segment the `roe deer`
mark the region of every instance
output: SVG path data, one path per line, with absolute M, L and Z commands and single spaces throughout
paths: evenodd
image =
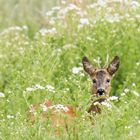
M 110 91 L 112 75 L 116 72 L 119 67 L 119 65 L 120 61 L 118 56 L 116 56 L 112 61 L 107 68 L 99 69 L 95 69 L 89 61 L 87 57 L 84 57 L 82 61 L 84 70 L 90 75 L 92 82 L 92 94 L 98 98 L 100 98 L 96 100 L 96 102 L 98 101 L 100 103 L 106 100 L 106 99 L 109 95 L 109 91 Z M 48 100 L 47 99 L 44 103 L 40 104 L 33 105 L 31 106 L 29 111 L 31 118 L 32 121 L 35 121 L 36 117 L 34 116 L 36 116 L 35 112 L 38 110 L 42 111 L 41 112 L 39 116 L 39 117 L 44 118 L 49 118 L 51 119 L 53 123 L 53 127 L 55 127 L 58 125 L 62 125 L 67 129 L 69 122 L 72 122 L 72 118 L 75 118 L 76 114 L 73 108 L 74 107 L 61 105 L 60 104 L 56 105 L 52 105 L 52 102 Z M 91 112 L 100 113 L 101 111 L 98 105 L 94 105 L 95 101 L 94 100 L 93 102 L 88 110 L 89 114 Z M 64 118 L 63 116 L 69 116 L 68 118 Z
M 95 102 L 99 102 L 100 103 L 105 101 L 108 96 L 109 98 L 109 94 L 111 85 L 110 82 L 111 84 L 112 75 L 117 71 L 119 67 L 120 61 L 118 56 L 115 56 L 115 57 L 112 61 L 107 68 L 99 69 L 94 68 L 90 62 L 89 61 L 87 57 L 84 57 L 82 63 L 83 61 L 83 66 L 85 71 L 89 74 L 92 81 L 92 92 L 93 96 L 95 96 L 100 99 L 98 99 L 93 102 L 88 111 L 89 112 L 91 112 L 100 113 L 101 111 L 99 107 L 99 106 L 94 104 Z

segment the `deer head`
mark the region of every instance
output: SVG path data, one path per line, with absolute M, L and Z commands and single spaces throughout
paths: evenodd
M 109 93 L 111 85 L 111 80 L 114 73 L 118 70 L 120 61 L 118 56 L 115 56 L 115 57 L 111 62 L 107 68 L 99 69 L 94 68 L 92 64 L 90 62 L 87 57 L 84 57 L 82 61 L 84 70 L 89 74 L 92 81 L 92 94 L 96 96 L 97 97 L 105 97 L 105 98 L 109 96 Z

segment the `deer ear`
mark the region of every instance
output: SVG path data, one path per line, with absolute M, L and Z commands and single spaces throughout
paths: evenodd
M 90 75 L 92 75 L 95 70 L 92 65 L 89 61 L 87 57 L 85 55 L 82 60 L 84 70 Z
M 120 60 L 118 56 L 115 56 L 115 57 L 109 65 L 107 69 L 107 71 L 108 71 L 110 75 L 112 75 L 118 70 L 120 62 Z

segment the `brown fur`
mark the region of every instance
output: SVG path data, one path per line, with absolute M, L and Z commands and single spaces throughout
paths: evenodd
M 103 91 L 103 97 L 102 99 L 98 99 L 98 102 L 100 103 L 104 101 L 109 95 L 111 85 L 110 82 L 111 84 L 112 75 L 118 70 L 120 61 L 118 56 L 115 56 L 115 57 L 111 62 L 107 68 L 99 69 L 95 69 L 88 59 L 87 57 L 84 57 L 82 62 L 83 64 L 84 69 L 89 75 L 93 83 L 92 86 L 92 95 L 97 97 L 98 98 L 99 96 L 99 89 L 102 89 Z M 98 105 L 94 105 L 94 101 L 87 112 L 93 112 L 100 113 L 101 111 L 101 110 Z

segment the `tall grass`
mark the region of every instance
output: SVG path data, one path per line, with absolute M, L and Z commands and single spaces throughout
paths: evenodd
M 85 1 L 74 4 L 67 2 L 54 1 L 54 4 L 44 0 L 38 1 L 7 1 L 9 2 L 0 1 L 1 12 L 0 13 L 0 73 L 0 140 L 23 139 L 56 139 L 101 140 L 140 140 L 140 113 L 139 109 L 140 87 L 140 57 L 139 53 L 140 49 L 140 14 L 140 3 L 131 1 L 123 3 L 119 2 L 104 3 Z M 86 111 L 90 104 L 90 86 L 91 82 L 89 78 L 82 69 L 81 60 L 84 55 L 88 56 L 96 67 L 102 67 L 110 62 L 116 54 L 119 56 L 121 61 L 120 67 L 112 82 L 112 89 L 110 95 L 119 97 L 119 100 L 110 102 L 112 107 L 101 106 L 102 110 L 102 114 L 96 115 L 90 121 Z M 62 133 L 62 135 L 55 135 L 54 129 L 48 121 L 38 120 L 33 124 L 28 120 L 27 111 L 30 105 L 43 102 L 46 98 L 52 100 L 54 104 L 70 104 L 74 106 L 78 115 L 74 124 L 76 135 L 70 127 L 69 133 Z M 60 5 L 58 6 L 51 9 L 52 5 Z M 78 71 L 74 72 L 76 68 Z

